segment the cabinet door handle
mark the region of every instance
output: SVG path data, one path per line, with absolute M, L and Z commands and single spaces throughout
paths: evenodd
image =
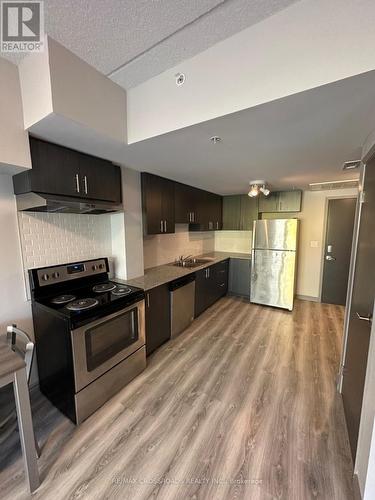
M 150 305 L 150 296 L 148 292 L 147 294 L 147 306 L 149 309 Z
M 192 222 L 195 222 L 195 214 L 196 213 L 192 212 Z
M 87 196 L 88 193 L 88 184 L 87 177 L 85 174 L 84 179 L 84 191 Z
M 217 220 L 216 227 L 217 231 L 219 228 L 219 223 Z
M 163 222 L 161 219 L 160 224 L 160 229 L 162 233 L 163 231 Z
M 168 221 L 164 220 L 164 231 L 166 234 L 167 230 L 167 222 Z
M 79 178 L 78 172 L 77 174 L 75 174 L 76 191 L 78 193 L 80 193 L 80 189 Z

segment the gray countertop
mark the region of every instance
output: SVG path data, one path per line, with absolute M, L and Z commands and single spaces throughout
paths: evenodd
M 145 274 L 142 276 L 128 280 L 115 280 L 129 285 L 148 290 L 195 272 L 210 266 L 211 265 L 229 258 L 234 258 L 250 260 L 251 256 L 250 254 L 229 252 L 213 252 L 197 256 L 197 258 L 209 258 L 213 260 L 194 268 L 186 268 L 175 266 L 172 264 L 167 264 L 151 268 L 145 270 Z

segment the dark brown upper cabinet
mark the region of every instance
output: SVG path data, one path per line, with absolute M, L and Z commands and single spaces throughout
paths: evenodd
M 149 235 L 171 233 L 175 233 L 175 182 L 149 173 L 141 173 L 142 193 L 143 221 L 144 233 Z
M 189 224 L 189 231 L 204 231 L 217 230 L 222 228 L 222 197 L 218 195 L 184 184 L 176 182 L 148 173 L 141 173 L 142 185 L 142 197 L 144 224 L 144 233 L 150 235 L 155 234 L 174 233 L 174 223 Z
M 194 187 L 179 183 L 175 183 L 175 209 L 176 223 L 188 223 L 190 231 L 205 231 L 221 229 L 222 225 L 222 197 L 213 193 L 202 190 Z
M 208 192 L 202 191 L 201 192 L 200 204 L 198 210 L 200 225 L 200 230 L 209 231 L 222 229 L 222 197 L 216 194 Z
M 82 198 L 90 200 L 98 200 L 116 203 L 121 203 L 121 169 L 108 161 L 75 151 L 68 148 L 30 137 L 30 146 L 32 165 L 32 169 L 13 176 L 14 192 L 20 194 L 31 192 L 64 196 Z
M 190 224 L 191 223 L 198 222 L 198 216 L 199 190 L 193 187 L 181 183 L 175 182 L 175 222 L 178 223 Z
M 79 171 L 81 186 L 81 193 L 83 191 L 83 195 L 89 199 L 105 200 L 120 203 L 121 201 L 121 172 L 120 168 L 107 161 L 94 157 L 79 153 Z

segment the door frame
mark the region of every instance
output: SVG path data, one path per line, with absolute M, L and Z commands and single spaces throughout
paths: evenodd
M 366 168 L 366 164 L 362 163 L 360 172 L 359 185 L 359 192 L 357 202 L 355 215 L 353 237 L 349 271 L 348 287 L 345 308 L 343 334 L 341 349 L 341 355 L 338 375 L 337 376 L 337 391 L 341 394 L 342 392 L 343 378 L 343 371 L 346 354 L 350 315 L 352 300 L 354 280 L 357 257 L 359 234 L 361 219 L 363 200 L 364 202 L 363 191 Z
M 323 233 L 321 253 L 320 277 L 319 292 L 319 302 L 322 302 L 323 281 L 324 273 L 324 264 L 327 233 L 329 202 L 330 200 L 345 199 L 355 199 L 357 200 L 355 216 L 353 232 L 352 248 L 351 253 L 351 259 L 349 269 L 349 274 L 348 289 L 349 291 L 351 269 L 352 263 L 353 247 L 357 217 L 359 194 L 357 196 L 353 195 L 348 195 L 330 196 L 326 197 L 325 203 L 324 216 Z

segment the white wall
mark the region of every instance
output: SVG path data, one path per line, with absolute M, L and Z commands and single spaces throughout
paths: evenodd
M 1 267 L 0 272 L 0 334 L 5 332 L 6 325 L 15 323 L 23 329 L 32 334 L 32 324 L 30 303 L 26 299 L 21 254 L 21 250 L 18 229 L 16 205 L 13 190 L 12 179 L 10 175 L 0 174 L 0 229 L 1 233 L 0 256 Z
M 18 65 L 19 71 L 23 110 L 24 128 L 29 129 L 35 123 L 49 115 L 53 112 L 52 93 L 50 73 L 48 43 L 46 43 L 44 52 L 36 54 L 31 54 L 23 58 Z
M 128 279 L 144 275 L 143 246 L 142 206 L 141 199 L 141 187 L 140 172 L 121 166 L 122 180 L 122 191 L 124 212 L 112 215 L 111 219 L 112 239 L 112 251 L 114 262 L 114 273 L 117 278 Z
M 252 244 L 252 231 L 215 231 L 215 251 L 229 252 L 250 253 Z
M 282 217 L 296 217 L 301 220 L 300 229 L 298 252 L 297 289 L 297 295 L 310 299 L 320 300 L 323 264 L 323 247 L 325 236 L 325 229 L 328 204 L 327 199 L 332 198 L 355 197 L 359 194 L 356 188 L 347 189 L 318 191 L 303 191 L 302 211 L 294 214 L 283 214 Z M 271 218 L 280 217 L 280 214 L 263 214 L 263 218 Z
M 166 264 L 173 261 L 181 255 L 198 255 L 214 251 L 215 247 L 215 232 L 188 232 L 188 225 L 178 223 L 175 227 L 175 233 L 162 235 L 148 236 L 144 236 L 144 265 L 145 269 L 156 266 Z
M 141 178 L 140 173 L 128 168 L 122 168 L 124 206 L 125 212 L 125 230 L 126 252 L 127 274 L 128 279 L 142 275 L 144 271 L 143 250 L 143 236 L 142 213 L 141 186 Z
M 51 81 L 53 108 L 54 112 L 65 116 L 76 122 L 86 125 L 104 135 L 123 143 L 127 143 L 126 94 L 125 90 L 60 44 L 51 38 L 48 38 L 48 45 Z
M 296 216 L 301 220 L 298 267 L 297 294 L 303 296 L 318 298 L 320 297 L 322 274 L 323 252 L 323 247 L 325 235 L 325 228 L 327 205 L 328 198 L 337 198 L 351 196 L 357 196 L 358 192 L 357 189 L 343 189 L 339 190 L 315 191 L 317 192 L 305 191 L 303 194 L 303 199 L 302 212 Z
M 374 69 L 373 48 L 375 44 L 375 12 L 372 0 L 302 0 L 257 24 L 246 29 L 128 91 L 128 141 L 131 143 L 231 113 Z M 175 83 L 175 75 L 179 72 L 186 73 L 186 83 L 179 88 Z
M 0 173 L 15 173 L 26 168 L 31 168 L 31 163 L 28 139 L 28 136 L 24 129 L 23 122 L 23 115 L 20 84 L 17 66 L 0 57 Z
M 106 154 L 100 151 L 117 151 L 127 143 L 127 99 L 125 90 L 48 36 L 45 43 L 45 52 L 27 55 L 19 64 L 25 127 L 42 138 L 106 158 Z

